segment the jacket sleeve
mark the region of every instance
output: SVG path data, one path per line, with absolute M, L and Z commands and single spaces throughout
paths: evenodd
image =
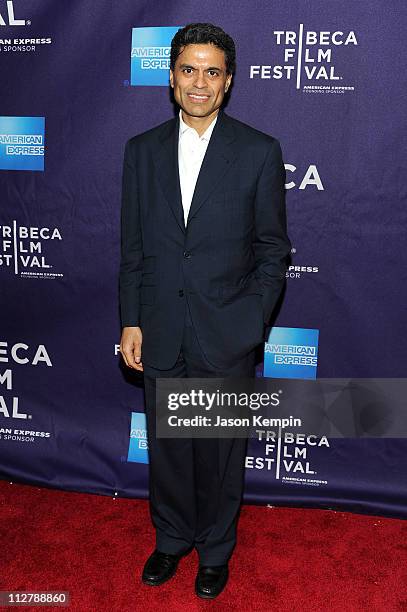
M 255 268 L 255 275 L 263 288 L 263 313 L 264 323 L 267 325 L 285 283 L 285 276 L 287 268 L 287 257 L 291 249 L 291 244 L 287 234 L 287 228 L 285 198 L 285 188 L 286 174 L 279 141 L 275 138 L 269 148 L 257 185 L 255 200 L 255 233 L 253 245 L 256 263 Z
M 136 167 L 134 157 L 134 144 L 130 140 L 126 143 L 124 155 L 122 179 L 121 220 L 121 254 L 119 280 L 120 314 L 122 327 L 131 326 L 140 326 L 140 290 L 143 255 L 138 192 Z

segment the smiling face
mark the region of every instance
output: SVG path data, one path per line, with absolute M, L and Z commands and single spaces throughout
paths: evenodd
M 186 116 L 195 122 L 209 123 L 217 113 L 225 94 L 231 83 L 232 75 L 226 74 L 225 53 L 213 44 L 190 44 L 185 46 L 178 56 L 174 67 L 174 71 L 170 70 L 170 83 L 174 91 L 174 97 Z

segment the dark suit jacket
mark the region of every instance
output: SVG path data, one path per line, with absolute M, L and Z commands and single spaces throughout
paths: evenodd
M 143 334 L 142 362 L 163 370 L 173 365 L 178 355 L 184 326 L 184 301 L 188 299 L 196 332 L 205 355 L 215 366 L 226 367 L 265 340 L 265 329 L 285 282 L 286 259 L 291 247 L 286 231 L 285 191 L 285 173 L 279 141 L 229 116 L 220 110 L 200 171 L 185 229 L 178 170 L 178 116 L 129 140 L 125 146 L 122 193 L 121 228 L 122 235 L 119 283 L 122 326 L 140 326 Z

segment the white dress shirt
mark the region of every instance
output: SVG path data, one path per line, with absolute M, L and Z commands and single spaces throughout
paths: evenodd
M 203 134 L 199 136 L 197 131 L 185 123 L 182 117 L 182 111 L 180 108 L 179 115 L 180 120 L 179 129 L 178 151 L 179 175 L 185 226 L 186 226 L 188 215 L 192 200 L 197 180 L 205 154 L 218 114 Z

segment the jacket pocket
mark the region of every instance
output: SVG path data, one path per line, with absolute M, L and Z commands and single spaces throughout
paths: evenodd
M 256 294 L 262 296 L 263 292 L 260 285 L 256 279 L 252 279 L 243 285 L 238 285 L 226 284 L 222 285 L 219 289 L 219 296 L 222 302 L 228 302 L 233 300 L 247 295 Z

